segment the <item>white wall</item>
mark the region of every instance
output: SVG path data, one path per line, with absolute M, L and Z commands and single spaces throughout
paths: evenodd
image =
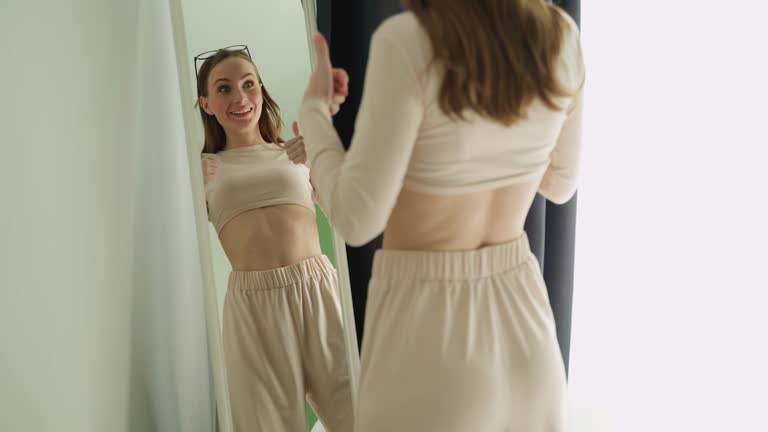
M 0 163 L 1 213 L 0 240 L 0 430 L 24 432 L 65 431 L 202 431 L 211 429 L 210 395 L 201 289 L 187 168 L 167 2 L 80 1 L 46 3 L 14 1 L 0 3 L 0 42 L 4 59 L 0 79 L 2 135 Z
M 230 0 L 214 2 L 203 0 L 182 0 L 190 59 L 203 52 L 233 45 L 246 44 L 258 68 L 265 86 L 280 107 L 285 125 L 282 135 L 285 140 L 293 136 L 291 125 L 296 117 L 311 69 L 303 10 L 299 0 Z M 209 223 L 215 281 L 220 308 L 222 307 L 231 266 L 219 242 L 215 229 Z M 201 122 L 197 121 L 199 128 L 199 149 L 203 147 L 203 132 Z M 194 65 L 190 63 L 189 67 L 194 77 Z M 191 90 L 196 95 L 196 87 Z
M 589 74 L 585 110 L 583 173 L 579 196 L 571 375 L 571 392 L 579 430 L 589 431 L 708 431 L 767 430 L 768 336 L 768 281 L 764 271 L 768 254 L 768 212 L 766 206 L 768 135 L 766 128 L 768 89 L 766 5 L 756 1 L 700 2 L 582 0 L 583 39 Z

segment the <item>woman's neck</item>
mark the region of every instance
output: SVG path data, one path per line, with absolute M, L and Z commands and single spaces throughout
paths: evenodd
M 230 149 L 265 144 L 267 143 L 262 136 L 258 128 L 252 131 L 233 133 L 226 132 L 226 144 L 225 149 Z

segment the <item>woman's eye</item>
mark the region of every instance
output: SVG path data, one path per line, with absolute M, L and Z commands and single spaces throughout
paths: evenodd
M 230 91 L 230 87 L 225 85 L 224 85 L 220 87 L 216 90 L 220 93 L 227 93 Z
M 248 82 L 244 83 L 243 87 L 247 89 L 247 88 L 251 88 L 255 85 L 253 81 L 246 81 Z

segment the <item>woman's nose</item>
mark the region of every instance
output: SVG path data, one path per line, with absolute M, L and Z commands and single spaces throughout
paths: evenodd
M 246 94 L 243 90 L 237 89 L 239 90 L 234 90 L 231 95 L 234 102 L 241 102 L 245 100 L 246 100 Z

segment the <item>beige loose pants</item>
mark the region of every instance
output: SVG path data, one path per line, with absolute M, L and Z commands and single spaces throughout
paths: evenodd
M 309 401 L 328 432 L 351 432 L 353 423 L 352 403 L 335 269 L 325 256 L 317 256 L 287 267 L 266 271 L 243 272 L 233 271 L 230 275 L 223 316 L 223 342 L 234 428 L 234 432 L 307 432 L 305 400 Z
M 562 430 L 565 392 L 565 372 L 557 341 L 553 317 L 543 279 L 536 259 L 530 252 L 527 236 L 509 243 L 466 252 L 427 252 L 381 250 L 375 255 L 367 305 L 356 428 L 356 432 L 553 432 Z

